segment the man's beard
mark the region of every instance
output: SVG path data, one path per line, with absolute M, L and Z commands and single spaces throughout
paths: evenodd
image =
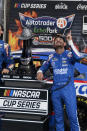
M 59 46 L 54 46 L 54 48 L 55 50 L 60 49 L 61 49 L 65 46 L 61 45 L 57 45 Z
M 64 44 L 61 42 L 59 40 L 57 44 L 53 44 L 55 45 L 53 46 L 55 50 L 64 48 Z

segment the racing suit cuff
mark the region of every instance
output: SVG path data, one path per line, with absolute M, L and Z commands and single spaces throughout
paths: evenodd
M 7 69 L 10 71 L 12 71 L 14 67 L 14 64 L 10 64 L 12 65 L 8 65 Z
M 81 57 L 81 54 L 80 53 L 75 46 L 72 40 L 70 40 L 69 42 L 68 40 L 68 44 L 72 47 L 71 48 L 76 55 L 77 53 L 77 56 Z
M 37 72 L 37 73 L 41 73 L 39 72 L 43 73 L 43 71 L 39 69 Z
M 6 69 L 10 70 L 9 71 L 10 73 L 11 69 L 7 67 Z

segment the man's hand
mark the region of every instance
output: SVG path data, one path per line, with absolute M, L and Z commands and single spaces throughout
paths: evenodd
M 11 70 L 14 68 L 14 64 L 10 64 L 8 68 Z
M 2 71 L 2 74 L 8 74 L 9 73 L 9 69 L 4 68 Z
M 42 72 L 38 72 L 37 75 L 37 79 L 39 80 L 43 80 L 43 76 L 44 77 Z
M 66 39 L 67 41 L 71 41 L 72 39 L 71 31 L 67 34 Z
M 6 51 L 7 57 L 8 55 L 8 51 L 9 53 L 8 49 L 9 51 L 9 45 L 7 44 L 5 44 L 4 47 Z

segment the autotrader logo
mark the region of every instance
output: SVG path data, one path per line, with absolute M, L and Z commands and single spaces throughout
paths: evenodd
M 67 23 L 66 19 L 62 18 L 59 18 L 57 21 L 57 26 L 62 29 L 66 27 L 67 25 Z
M 23 28 L 28 28 L 33 31 L 32 32 L 32 33 L 47 34 L 55 34 L 60 32 L 60 30 L 62 34 L 63 33 L 68 29 L 70 29 L 75 16 L 75 14 L 73 14 L 69 16 L 61 18 L 56 19 L 56 18 L 48 16 L 44 16 L 35 18 L 32 18 L 21 13 L 19 13 L 20 20 Z

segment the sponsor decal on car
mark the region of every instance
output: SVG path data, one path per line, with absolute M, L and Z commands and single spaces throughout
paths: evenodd
M 87 81 L 78 81 L 80 80 L 74 82 L 76 90 L 76 95 L 79 96 L 77 95 L 87 97 Z

